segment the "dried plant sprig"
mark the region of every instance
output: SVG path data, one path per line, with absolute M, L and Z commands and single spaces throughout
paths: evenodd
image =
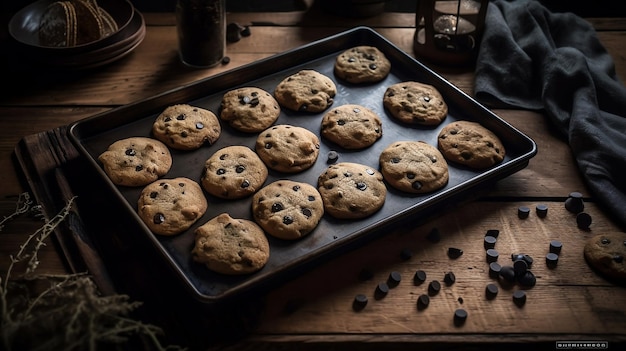
M 39 265 L 38 251 L 46 245 L 45 241 L 70 212 L 76 198 L 72 198 L 60 212 L 27 238 L 15 255 L 11 255 L 8 269 L 4 278 L 0 277 L 0 348 L 8 351 L 26 349 L 35 351 L 42 350 L 96 350 L 104 344 L 124 344 L 133 335 L 141 335 L 147 338 L 156 351 L 183 350 L 180 346 L 162 346 L 158 337 L 164 333 L 159 327 L 141 322 L 129 317 L 132 312 L 142 304 L 138 302 L 131 302 L 128 295 L 102 296 L 90 276 L 86 273 L 53 275 L 39 275 L 34 272 Z M 27 193 L 19 195 L 14 213 L 4 218 L 0 224 L 0 232 L 3 224 L 35 208 Z M 27 262 L 24 274 L 17 278 L 11 276 L 18 262 Z M 31 285 L 39 286 L 35 290 Z

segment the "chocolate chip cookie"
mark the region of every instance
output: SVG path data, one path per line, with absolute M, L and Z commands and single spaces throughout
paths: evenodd
M 343 162 L 328 167 L 318 178 L 318 189 L 322 197 L 324 206 L 325 212 L 337 218 L 348 219 L 354 219 L 367 217 L 379 210 L 383 205 L 385 201 L 387 189 L 384 183 L 382 174 L 373 168 L 365 165 L 355 163 Z
M 626 233 L 618 232 L 611 232 L 597 235 L 589 239 L 585 245 L 584 250 L 584 257 L 590 266 L 603 275 L 611 279 L 622 282 L 626 282 L 626 262 L 624 262 L 626 255 Z
M 228 275 L 240 275 L 253 273 L 261 269 L 267 262 L 270 256 L 270 246 L 263 230 L 255 222 L 244 219 L 235 219 L 226 213 L 222 213 L 213 218 L 195 230 L 194 246 L 192 250 L 192 259 L 196 262 L 202 263 L 209 269 L 215 272 Z
M 288 173 L 296 173 L 309 168 L 315 163 L 319 154 L 320 143 L 318 138 L 315 134 L 304 128 L 290 125 L 276 125 L 260 133 L 255 144 L 255 149 L 260 158 L 266 164 L 268 168 L 278 171 Z
M 199 184 L 192 180 L 184 177 L 169 179 L 160 179 L 146 186 L 141 193 L 138 202 L 138 214 L 145 224 L 156 234 L 164 235 L 168 236 L 177 234 L 186 230 L 198 220 L 206 211 L 208 207 L 207 201 Z
M 449 177 L 448 166 L 444 157 L 436 148 L 422 141 L 399 141 L 391 144 L 381 153 L 379 160 L 382 174 L 385 180 L 393 187 L 399 190 L 410 193 L 425 193 L 434 191 L 441 188 L 447 184 Z
M 110 145 L 106 151 L 99 155 L 98 159 L 102 164 L 105 172 L 114 184 L 125 186 L 142 186 L 150 183 L 165 175 L 170 169 L 172 165 L 172 157 L 169 150 L 166 145 L 159 141 L 151 138 L 139 137 L 132 137 L 125 139 L 119 140 Z
M 384 106 L 394 118 L 404 123 L 416 125 L 424 125 L 431 126 L 438 125 L 447 117 L 448 109 L 447 105 L 439 91 L 433 86 L 412 81 L 395 83 L 387 88 L 383 98 L 383 102 Z
M 371 145 L 381 137 L 383 132 L 382 127 L 382 122 L 378 115 L 373 111 L 363 106 L 352 104 L 347 104 L 332 109 L 323 116 L 321 127 L 321 135 L 331 141 L 346 149 L 362 149 Z
M 438 136 L 438 147 L 446 159 L 476 169 L 484 169 L 499 163 L 504 159 L 505 153 L 505 149 L 499 138 L 489 130 L 478 123 L 467 121 L 457 121 L 449 124 L 443 127 Z
M 158 139 L 170 147 L 179 150 L 194 150 L 199 148 L 206 143 L 210 145 L 214 143 L 219 137 L 221 133 L 221 127 L 217 118 L 214 113 L 208 110 L 186 104 L 178 104 L 166 108 L 155 120 L 152 130 L 154 137 Z
M 303 237 L 315 229 L 324 214 L 324 208 L 321 196 L 315 187 L 307 183 L 284 180 L 278 180 L 262 188 L 253 196 L 252 209 L 254 220 L 269 234 L 277 238 L 288 240 L 295 240 Z
M 229 123 L 230 126 L 237 130 L 244 132 L 259 132 L 268 128 L 276 121 L 280 114 L 281 110 L 279 105 L 275 98 L 269 93 L 257 87 L 243 87 L 229 91 L 223 96 L 221 104 L 220 118 Z
M 254 151 L 244 146 L 230 146 L 221 149 L 214 153 L 205 163 L 204 172 L 201 180 L 202 186 L 208 193 L 221 198 L 228 199 L 237 199 L 249 196 L 261 188 L 268 175 L 267 167 Z
M 388 75 L 391 69 L 391 63 L 384 54 L 378 48 L 371 46 L 358 46 L 347 50 L 340 54 L 336 59 L 334 67 L 334 72 L 336 76 L 348 82 L 357 84 L 364 83 L 372 83 L 381 81 Z
M 307 112 L 321 112 L 325 110 L 333 104 L 337 89 L 333 81 L 328 77 L 314 70 L 302 70 L 281 81 L 277 86 L 274 92 L 274 96 L 281 106 L 294 111 Z

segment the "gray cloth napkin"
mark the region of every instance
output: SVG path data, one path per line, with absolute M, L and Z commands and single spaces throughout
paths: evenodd
M 477 99 L 491 108 L 519 108 L 543 111 L 557 131 L 567 140 L 590 190 L 603 207 L 610 212 L 618 223 L 626 229 L 626 88 L 616 75 L 613 60 L 598 39 L 592 26 L 586 21 L 571 13 L 552 13 L 539 2 L 531 0 L 496 0 L 489 2 L 484 33 L 476 64 L 475 93 Z

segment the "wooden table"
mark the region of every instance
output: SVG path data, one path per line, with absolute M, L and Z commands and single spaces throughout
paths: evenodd
M 553 350 L 559 340 L 608 341 L 610 348 L 626 341 L 626 291 L 593 272 L 584 260 L 582 252 L 585 240 L 599 233 L 621 230 L 589 193 L 577 169 L 568 145 L 551 131 L 542 114 L 520 110 L 497 110 L 493 111 L 536 141 L 539 151 L 526 168 L 477 193 L 471 201 L 450 205 L 435 216 L 406 226 L 333 259 L 324 262 L 293 279 L 271 287 L 265 294 L 206 312 L 209 316 L 201 316 L 185 302 L 176 299 L 177 289 L 162 282 L 158 294 L 147 291 L 138 281 L 162 277 L 140 261 L 132 242 L 115 243 L 99 252 L 82 247 L 77 251 L 67 229 L 58 231 L 55 241 L 40 252 L 42 272 L 53 273 L 90 269 L 104 293 L 128 293 L 135 300 L 144 301 L 146 318 L 165 327 L 172 343 L 237 350 L 288 349 L 321 350 L 453 348 L 468 345 L 485 348 L 505 343 L 520 345 L 528 343 L 544 344 Z M 55 184 L 55 168 L 80 174 L 82 166 L 74 153 L 51 155 L 55 151 L 40 145 L 54 144 L 67 124 L 104 111 L 143 99 L 359 25 L 370 26 L 412 56 L 414 15 L 388 12 L 368 19 L 347 19 L 314 12 L 308 13 L 229 13 L 228 21 L 251 25 L 252 35 L 227 46 L 230 63 L 210 69 L 189 69 L 179 64 L 173 14 L 145 13 L 148 34 L 132 54 L 113 64 L 88 71 L 63 73 L 43 72 L 6 55 L 2 67 L 4 92 L 0 97 L 0 215 L 12 213 L 16 196 L 30 187 L 47 216 L 54 215 L 64 201 Z M 500 230 L 497 246 L 503 261 L 512 253 L 526 253 L 536 258 L 532 270 L 538 278 L 537 285 L 527 291 L 528 302 L 521 309 L 512 302 L 513 288 L 502 288 L 494 300 L 485 299 L 485 286 L 494 281 L 489 277 L 482 240 L 488 229 Z M 599 38 L 613 56 L 620 78 L 626 82 L 626 18 L 588 19 L 596 26 Z M 5 270 L 9 255 L 42 223 L 25 215 L 9 223 L 0 235 L 0 269 Z M 574 190 L 585 195 L 586 210 L 594 220 L 589 230 L 578 229 L 573 215 L 564 208 L 564 199 Z M 417 296 L 426 293 L 429 280 L 443 281 L 445 272 L 456 274 L 456 284 L 444 287 L 425 310 L 416 309 Z M 474 72 L 437 66 L 425 63 L 471 96 Z M 376 283 L 386 280 L 392 270 L 400 273 L 403 281 L 382 300 L 373 299 Z M 564 243 L 557 269 L 549 269 L 543 261 L 553 238 Z M 108 222 L 110 214 L 83 207 L 84 221 Z M 356 294 L 366 294 L 370 301 L 364 310 L 355 313 L 351 305 Z M 459 327 L 453 324 L 453 313 L 460 307 L 470 313 L 465 324 Z M 412 283 L 413 274 L 420 269 L 428 273 L 427 283 L 417 286 Z M 459 247 L 465 253 L 455 261 L 446 256 L 447 247 Z M 546 204 L 549 209 L 547 218 L 540 218 L 533 212 L 537 204 Z M 516 216 L 520 205 L 533 209 L 528 219 L 521 220 Z M 426 238 L 434 228 L 441 233 L 441 240 L 435 243 Z M 178 322 L 192 319 L 208 322 L 190 327 Z M 370 280 L 360 280 L 358 274 L 367 268 L 372 273 Z M 403 248 L 413 252 L 411 259 L 401 259 Z M 114 260 L 106 250 L 121 250 Z M 15 156 L 26 161 L 17 165 Z M 86 203 L 98 206 L 98 199 Z

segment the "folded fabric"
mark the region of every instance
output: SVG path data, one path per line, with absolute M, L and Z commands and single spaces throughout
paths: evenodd
M 494 0 L 489 3 L 486 19 L 485 29 L 476 64 L 475 93 L 477 99 L 491 108 L 519 108 L 543 111 L 557 131 L 566 138 L 589 189 L 602 206 L 609 211 L 620 225 L 626 228 L 626 88 L 616 75 L 613 60 L 599 40 L 593 27 L 585 20 L 571 13 L 553 13 L 536 0 Z

